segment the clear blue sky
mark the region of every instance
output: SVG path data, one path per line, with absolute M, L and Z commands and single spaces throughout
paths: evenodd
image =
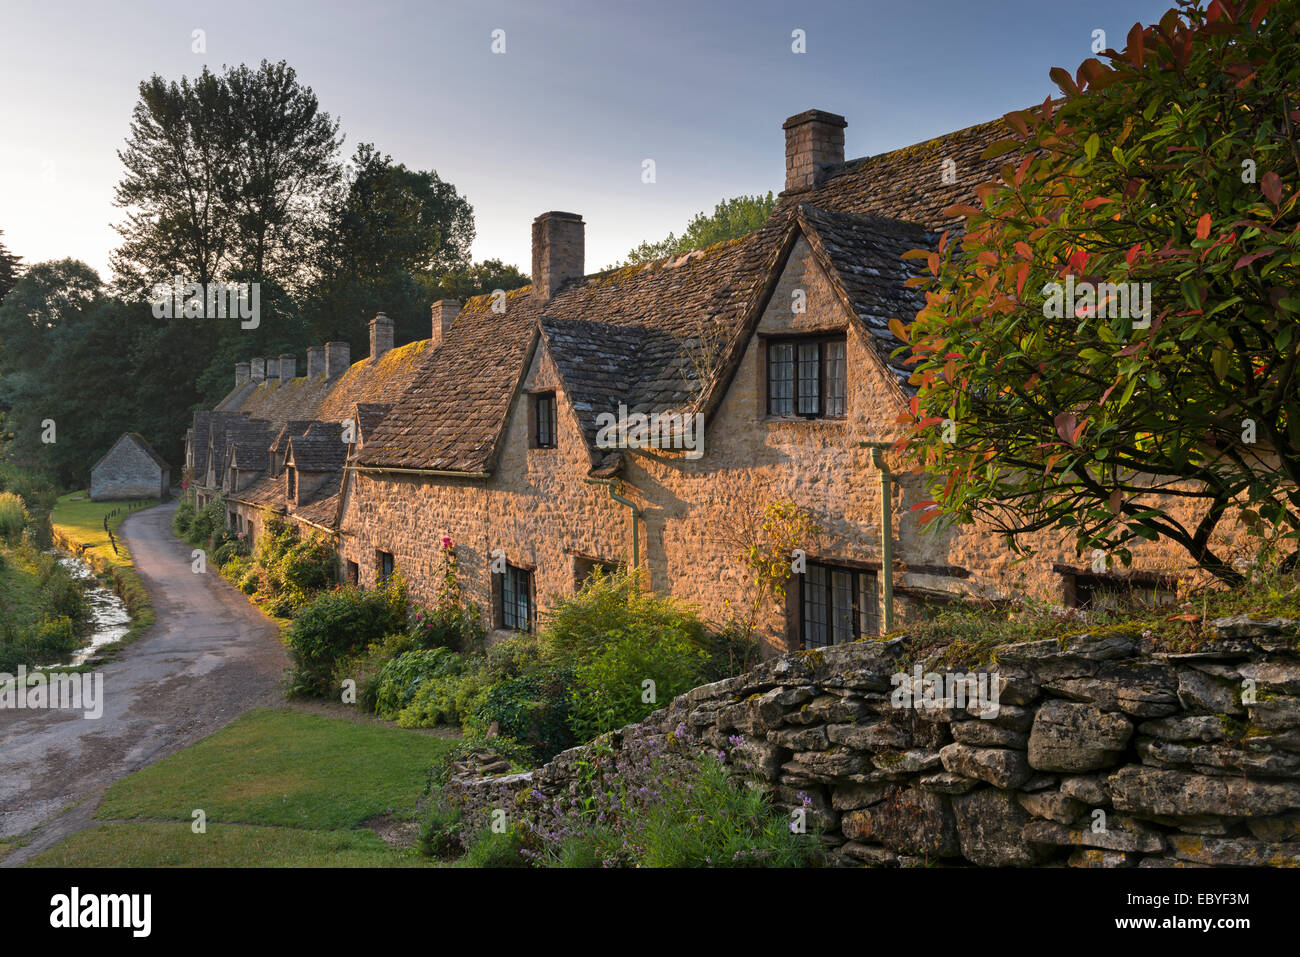
M 125 139 L 139 82 L 154 72 L 170 80 L 227 64 L 286 59 L 343 126 L 346 154 L 366 140 L 411 167 L 436 170 L 473 203 L 476 219 L 475 258 L 499 257 L 529 270 L 530 222 L 551 208 L 579 212 L 587 221 L 587 270 L 602 268 L 645 239 L 658 239 L 725 197 L 783 187 L 783 118 L 812 107 L 844 114 L 848 156 L 871 155 L 989 119 L 1055 93 L 1047 71 L 1058 64 L 1072 70 L 1091 53 L 1094 29 L 1105 29 L 1107 45 L 1120 49 L 1133 21 L 1154 22 L 1171 3 L 1166 0 L 1100 0 L 1084 5 L 1039 0 L 860 2 L 549 2 L 543 0 L 461 3 L 367 0 L 225 2 L 4 0 L 0 31 L 0 225 L 7 247 L 30 262 L 72 255 L 104 273 L 121 213 L 111 203 L 122 169 L 115 153 Z M 494 55 L 490 48 L 495 28 L 506 32 L 506 54 Z M 642 160 L 656 162 L 657 183 L 641 183 Z M 806 31 L 807 53 L 790 51 L 794 29 Z M 191 52 L 195 29 L 206 30 L 206 54 Z

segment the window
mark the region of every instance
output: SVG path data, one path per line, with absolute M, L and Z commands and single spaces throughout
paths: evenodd
M 530 571 L 507 564 L 504 572 L 501 576 L 499 620 L 503 628 L 521 631 L 533 631 L 534 614 L 532 591 L 532 575 Z
M 534 437 L 534 448 L 554 448 L 556 444 L 556 397 L 554 391 L 533 395 L 535 424 Z
M 385 551 L 379 551 L 377 554 L 377 562 L 379 574 L 379 583 L 381 586 L 387 583 L 394 571 L 395 566 L 393 554 Z
M 1174 600 L 1174 591 L 1161 582 L 1152 580 L 1133 580 L 1081 574 L 1066 575 L 1066 592 L 1067 604 L 1077 608 L 1100 610 L 1105 609 L 1117 609 L 1135 605 L 1157 606 Z
M 797 416 L 809 418 L 837 418 L 845 416 L 847 371 L 845 336 L 769 340 L 767 347 L 767 408 L 769 416 Z
M 351 561 L 346 561 L 346 580 L 349 585 L 355 586 L 359 585 L 359 566 L 357 562 Z
M 291 467 L 286 470 L 286 494 L 289 501 L 297 502 L 297 491 L 296 470 Z
M 618 563 L 579 556 L 574 558 L 575 589 L 580 589 L 598 570 L 606 579 L 618 573 Z
M 874 572 L 809 562 L 800 582 L 800 645 L 805 649 L 852 641 L 878 632 L 878 605 L 876 576 Z

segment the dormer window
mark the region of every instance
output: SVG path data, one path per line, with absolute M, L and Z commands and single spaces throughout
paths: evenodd
M 838 335 L 772 339 L 767 342 L 767 412 L 771 417 L 843 418 L 846 414 L 847 372 L 845 335 Z
M 533 417 L 534 423 L 533 448 L 554 448 L 556 444 L 556 392 L 550 392 L 538 393 L 533 396 Z

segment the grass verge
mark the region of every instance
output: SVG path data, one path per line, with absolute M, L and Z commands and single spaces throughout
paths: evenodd
M 31 862 L 30 866 L 362 866 L 414 865 L 427 863 L 410 848 L 390 846 L 363 825 L 377 818 L 411 820 L 430 768 L 458 739 L 282 709 L 255 710 L 193 746 L 117 782 L 106 793 L 95 817 L 110 823 L 75 834 Z M 207 832 L 197 835 L 190 830 L 195 810 L 206 815 Z

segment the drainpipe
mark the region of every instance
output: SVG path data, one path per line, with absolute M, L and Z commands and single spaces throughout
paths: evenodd
M 893 630 L 894 615 L 893 586 L 892 496 L 892 475 L 884 459 L 883 450 L 888 447 L 888 443 L 862 443 L 863 447 L 871 447 L 872 463 L 880 471 L 881 493 L 881 525 L 883 594 L 882 633 L 886 634 Z
M 612 500 L 629 508 L 632 514 L 632 568 L 639 568 L 639 550 L 638 521 L 641 517 L 641 512 L 634 502 L 616 493 L 617 481 L 613 479 L 602 479 L 589 477 L 584 480 L 589 484 L 598 485 L 604 485 L 607 489 Z

